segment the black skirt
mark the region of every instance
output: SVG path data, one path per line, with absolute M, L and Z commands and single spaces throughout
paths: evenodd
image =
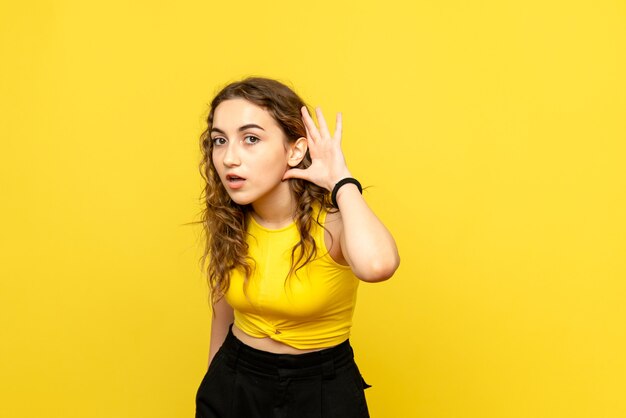
M 354 360 L 353 350 L 348 340 L 332 348 L 297 355 L 270 353 L 247 346 L 232 334 L 232 324 L 225 341 L 214 357 L 198 389 L 196 397 L 196 418 L 361 418 L 369 416 L 364 390 L 370 386 L 364 381 Z

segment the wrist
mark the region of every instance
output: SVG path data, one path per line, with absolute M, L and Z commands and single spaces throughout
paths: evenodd
M 331 201 L 333 206 L 337 208 L 339 207 L 338 205 L 337 198 L 341 190 L 345 190 L 344 188 L 351 185 L 357 188 L 360 194 L 362 193 L 362 188 L 360 183 L 354 178 L 350 177 L 346 177 L 338 181 L 333 188 L 331 195 Z
M 351 174 L 347 169 L 340 174 L 331 177 L 331 179 L 329 183 L 329 187 L 327 189 L 332 192 L 332 191 L 337 184 L 338 183 L 342 180 L 346 178 L 352 178 Z

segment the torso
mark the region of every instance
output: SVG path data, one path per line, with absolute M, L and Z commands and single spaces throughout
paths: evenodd
M 232 331 L 234 336 L 245 344 L 253 348 L 260 350 L 277 354 L 303 354 L 309 352 L 319 351 L 330 347 L 315 349 L 299 349 L 267 337 L 261 338 L 250 336 L 233 324 Z M 339 239 L 331 239 L 331 233 L 333 237 L 339 237 L 342 226 L 341 217 L 339 212 L 329 212 L 326 217 L 326 221 L 324 225 L 326 229 L 325 234 L 325 244 L 332 258 L 340 264 L 348 265 L 342 254 Z
M 277 354 L 300 354 L 322 350 L 323 349 L 314 349 L 308 350 L 298 349 L 278 341 L 272 340 L 270 337 L 258 338 L 250 336 L 233 324 L 232 331 L 235 337 L 237 338 L 245 344 L 256 349 Z

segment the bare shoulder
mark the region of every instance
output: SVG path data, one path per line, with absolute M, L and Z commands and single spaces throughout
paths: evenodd
M 340 242 L 343 229 L 343 223 L 341 213 L 337 210 L 332 210 L 327 213 L 324 224 L 325 232 L 324 236 L 325 246 L 334 261 L 342 265 L 349 265 L 343 255 Z

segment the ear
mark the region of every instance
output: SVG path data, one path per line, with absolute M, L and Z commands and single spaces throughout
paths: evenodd
M 304 137 L 299 137 L 295 142 L 290 144 L 288 153 L 288 165 L 291 167 L 296 167 L 304 158 L 306 154 L 307 148 L 308 150 L 307 139 Z

